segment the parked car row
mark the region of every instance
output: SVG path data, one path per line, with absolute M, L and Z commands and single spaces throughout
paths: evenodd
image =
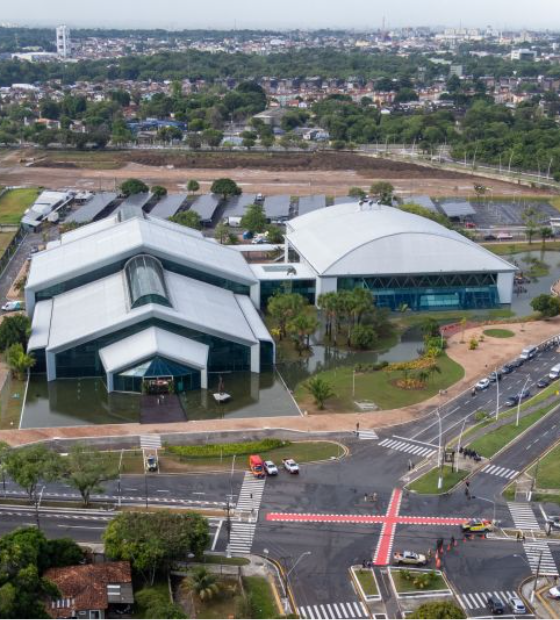
M 268 460 L 264 461 L 259 455 L 251 455 L 249 458 L 249 466 L 252 473 L 256 478 L 265 478 L 265 476 L 277 476 L 279 473 L 279 469 L 272 460 Z M 282 463 L 285 470 L 291 474 L 299 474 L 299 466 L 295 460 L 290 458 L 282 459 Z
M 487 607 L 492 615 L 503 615 L 506 609 L 504 604 L 498 596 L 492 595 L 487 598 Z M 517 595 L 512 595 L 508 597 L 507 602 L 513 614 L 527 614 L 526 606 Z

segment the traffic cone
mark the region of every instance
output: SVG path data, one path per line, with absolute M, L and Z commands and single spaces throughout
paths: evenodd
M 451 550 L 451 544 L 448 544 L 447 549 L 448 552 L 452 551 Z
M 457 540 L 454 540 L 454 546 L 455 548 L 458 544 Z
M 436 560 L 436 568 L 439 569 L 441 568 L 441 561 L 438 556 L 438 558 Z

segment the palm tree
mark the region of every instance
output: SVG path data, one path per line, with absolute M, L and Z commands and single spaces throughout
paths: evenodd
M 220 592 L 220 585 L 217 581 L 217 576 L 208 572 L 208 570 L 204 567 L 198 567 L 192 571 L 191 575 L 182 580 L 180 587 L 181 594 L 186 594 L 193 592 L 198 596 L 201 601 L 210 600 Z
M 546 239 L 553 237 L 553 231 L 550 227 L 546 226 L 544 226 L 539 229 L 539 234 L 542 240 L 542 245 L 544 249 Z
M 34 366 L 35 362 L 35 358 L 33 356 L 26 353 L 21 343 L 15 343 L 8 348 L 6 358 L 9 368 L 16 377 L 22 378 L 30 368 Z
M 316 376 L 309 379 L 304 385 L 305 389 L 313 396 L 315 403 L 321 411 L 323 410 L 325 401 L 336 395 L 330 383 L 325 379 L 319 376 Z
M 325 312 L 325 337 L 332 338 L 332 330 L 333 324 L 336 320 L 337 310 L 337 292 L 330 292 L 319 295 L 317 300 L 319 307 Z
M 299 353 L 305 348 L 309 349 L 310 345 L 309 343 L 310 337 L 318 327 L 318 321 L 315 317 L 302 312 L 293 318 L 288 324 L 287 328 L 289 332 L 295 335 L 297 340 Z
M 366 313 L 372 309 L 373 305 L 373 297 L 370 291 L 365 288 L 356 288 L 352 291 L 351 298 L 351 312 L 353 319 L 354 325 L 360 325 L 363 317 Z

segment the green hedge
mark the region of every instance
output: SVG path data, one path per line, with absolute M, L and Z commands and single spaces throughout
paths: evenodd
M 243 455 L 265 452 L 290 445 L 291 442 L 275 439 L 266 439 L 260 441 L 236 443 L 215 444 L 211 444 L 191 446 L 170 446 L 166 445 L 166 450 L 171 453 L 184 458 L 212 458 L 224 456 Z

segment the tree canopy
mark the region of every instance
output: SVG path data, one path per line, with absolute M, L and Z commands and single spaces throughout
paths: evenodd
M 201 230 L 202 226 L 200 216 L 198 212 L 191 209 L 187 211 L 180 212 L 168 219 L 173 222 L 196 230 Z
M 141 193 L 147 193 L 149 190 L 148 186 L 142 181 L 138 179 L 132 178 L 123 182 L 120 187 L 121 193 L 125 196 L 129 196 Z
M 220 195 L 225 199 L 231 196 L 241 195 L 242 189 L 238 186 L 236 182 L 231 179 L 227 178 L 221 178 L 215 180 L 212 184 L 211 188 L 211 192 L 215 194 Z

